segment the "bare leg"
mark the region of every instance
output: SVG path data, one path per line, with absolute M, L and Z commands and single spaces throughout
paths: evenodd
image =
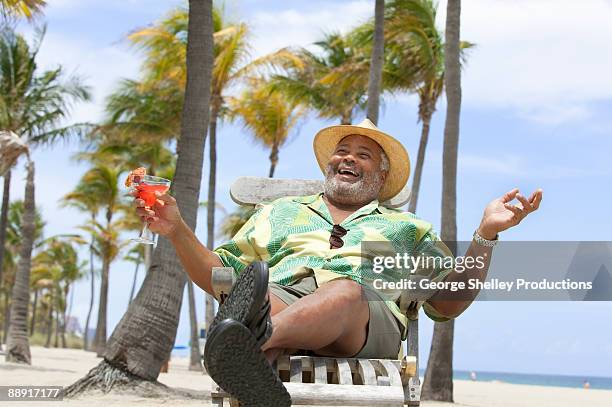
M 293 348 L 315 350 L 321 355 L 352 356 L 359 352 L 365 343 L 369 318 L 369 310 L 367 300 L 363 297 L 361 285 L 351 280 L 342 279 L 329 282 L 318 288 L 313 294 L 305 296 L 286 308 L 274 314 L 272 318 L 273 328 L 273 333 L 271 337 L 262 347 L 267 356 L 273 356 L 269 350 Z
M 271 305 L 271 316 L 273 317 L 280 312 L 288 308 L 288 305 L 284 302 L 278 297 L 272 293 L 269 293 L 269 297 Z M 271 364 L 282 354 L 284 350 L 280 348 L 276 348 L 272 349 L 268 349 L 264 351 L 267 360 Z

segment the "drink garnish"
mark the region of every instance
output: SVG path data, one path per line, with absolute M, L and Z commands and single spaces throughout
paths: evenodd
M 146 168 L 142 167 L 137 168 L 137 169 L 130 171 L 125 182 L 125 186 L 127 187 L 131 187 L 133 183 L 140 183 L 142 176 L 143 178 L 146 174 Z

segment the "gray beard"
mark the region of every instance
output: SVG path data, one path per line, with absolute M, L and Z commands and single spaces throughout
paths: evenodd
M 335 178 L 335 173 L 330 163 L 326 170 L 326 174 L 324 186 L 324 195 L 336 202 L 348 205 L 354 205 L 365 202 L 368 203 L 376 199 L 382 186 L 383 181 L 381 173 L 374 173 L 364 174 L 359 181 L 352 183 L 340 181 Z

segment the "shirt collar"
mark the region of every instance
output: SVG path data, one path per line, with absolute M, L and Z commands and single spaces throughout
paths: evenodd
M 292 201 L 303 204 L 315 211 L 328 221 L 330 224 L 334 224 L 326 204 L 323 199 L 323 193 L 299 197 L 295 197 Z M 379 207 L 379 200 L 374 200 L 362 207 L 353 213 L 342 222 L 342 224 L 346 224 L 359 217 L 371 214 L 374 212 L 382 213 Z

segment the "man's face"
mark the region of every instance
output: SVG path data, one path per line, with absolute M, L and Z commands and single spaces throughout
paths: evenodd
M 341 140 L 336 147 L 327 166 L 325 186 L 325 194 L 335 200 L 347 204 L 352 203 L 367 202 L 376 199 L 388 172 L 381 170 L 382 149 L 376 142 L 367 137 L 358 135 L 350 135 Z

